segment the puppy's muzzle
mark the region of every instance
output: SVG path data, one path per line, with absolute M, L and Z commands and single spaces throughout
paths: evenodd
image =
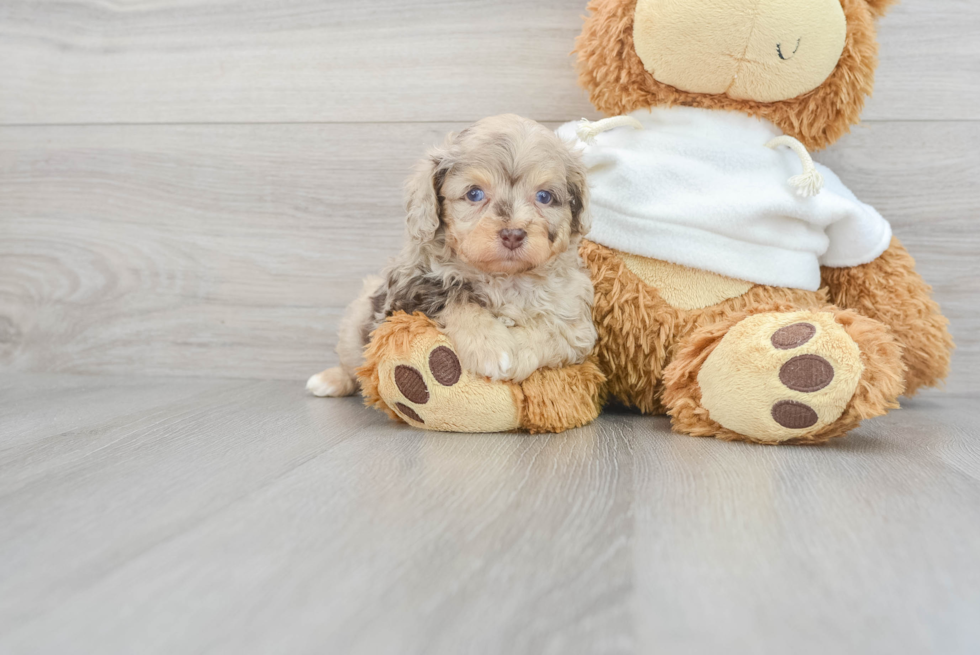
M 505 229 L 500 231 L 499 236 L 504 246 L 510 250 L 517 250 L 523 245 L 527 237 L 527 232 L 522 229 Z

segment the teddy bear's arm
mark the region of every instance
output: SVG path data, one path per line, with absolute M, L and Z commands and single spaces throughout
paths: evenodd
M 822 268 L 822 282 L 829 290 L 831 301 L 840 308 L 852 309 L 887 325 L 904 349 L 903 360 L 907 369 L 905 395 L 910 396 L 923 387 L 936 386 L 948 375 L 953 341 L 948 331 L 948 321 L 941 313 L 940 307 L 932 298 L 932 289 L 915 270 L 915 262 L 897 238 L 893 238 L 889 248 L 877 259 L 867 264 L 845 268 Z

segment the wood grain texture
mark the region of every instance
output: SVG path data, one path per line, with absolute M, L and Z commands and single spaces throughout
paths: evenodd
M 88 0 L 73 4 L 11 0 L 0 11 L 0 28 L 10 37 L 0 40 L 0 61 L 13 62 L 0 75 L 0 123 L 237 122 L 312 122 L 469 121 L 508 110 L 552 121 L 592 112 L 584 93 L 577 88 L 570 54 L 586 3 L 550 0 L 529 3 L 515 0 L 430 0 L 408 3 L 397 0 L 344 1 L 286 0 L 277 2 L 210 0 L 183 2 L 130 2 L 124 7 Z
M 171 373 L 182 370 L 204 375 L 300 378 L 324 361 L 342 308 L 353 298 L 362 277 L 379 270 L 400 245 L 402 234 L 401 184 L 412 163 L 423 153 L 426 144 L 440 141 L 447 126 L 296 126 L 7 128 L 0 147 L 0 286 L 3 363 L 18 368 L 57 370 Z
M 414 431 L 354 401 L 311 399 L 296 383 L 19 375 L 0 379 L 0 419 L 21 436 L 0 450 L 0 653 L 362 653 L 372 655 L 650 653 L 840 654 L 975 653 L 980 646 L 980 562 L 980 463 L 973 395 L 919 399 L 828 447 L 765 447 L 672 435 L 665 420 L 609 411 L 595 425 L 559 436 L 451 435 Z M 37 410 L 47 397 L 57 423 Z
M 472 121 L 496 113 L 515 112 L 540 120 L 568 120 L 596 114 L 577 86 L 570 52 L 585 12 L 586 0 L 467 0 L 431 0 L 407 3 L 400 0 L 281 0 L 275 3 L 250 0 L 131 1 L 111 4 L 97 0 L 4 0 L 0 12 L 0 124 L 71 123 L 138 123 Z M 975 0 L 905 0 L 881 21 L 882 58 L 876 96 L 865 115 L 867 119 L 940 120 L 977 120 L 980 114 L 980 5 Z
M 121 416 L 106 418 L 100 427 L 67 425 L 0 453 L 0 652 L 128 652 L 453 653 L 473 639 L 482 652 L 534 653 L 629 652 L 631 466 L 622 424 L 614 420 L 577 433 L 576 438 L 424 434 L 393 423 L 353 399 L 330 402 L 307 397 L 299 383 L 252 383 L 234 388 L 223 386 L 146 411 L 131 412 L 128 397 L 141 395 L 147 382 L 137 379 L 95 385 L 112 386 Z M 57 393 L 65 378 L 26 378 L 19 393 Z M 49 446 L 54 439 L 65 444 L 54 454 Z
M 447 132 L 464 124 L 0 127 L 0 365 L 16 370 L 88 373 L 143 373 L 265 378 L 302 379 L 331 360 L 337 321 L 365 275 L 376 272 L 398 248 L 402 237 L 401 182 L 415 160 Z M 934 285 L 959 343 L 951 390 L 980 390 L 980 310 L 980 238 L 974 230 L 980 207 L 974 184 L 980 176 L 980 122 L 887 122 L 867 124 L 819 158 L 831 166 L 860 197 L 880 209 L 918 260 L 921 273 Z
M 924 398 L 906 402 L 903 410 L 865 424 L 846 439 L 818 448 L 720 448 L 715 441 L 678 437 L 637 439 L 637 499 L 635 544 L 644 544 L 645 557 L 636 559 L 637 605 L 656 620 L 638 623 L 638 643 L 655 644 L 661 652 L 799 654 L 850 653 L 971 653 L 980 649 L 980 625 L 973 618 L 980 608 L 980 570 L 976 565 L 980 534 L 971 527 L 980 515 L 980 458 L 974 396 Z

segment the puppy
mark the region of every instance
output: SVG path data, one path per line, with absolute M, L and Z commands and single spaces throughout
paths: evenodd
M 588 230 L 586 171 L 578 155 L 551 131 L 533 121 L 510 114 L 486 119 L 448 138 L 442 147 L 432 150 L 408 183 L 407 245 L 382 276 L 366 279 L 361 295 L 349 306 L 340 328 L 337 350 L 341 365 L 311 377 L 306 388 L 316 396 L 347 396 L 359 390 L 355 370 L 364 363 L 363 352 L 373 330 L 394 312 L 421 312 L 436 321 L 453 343 L 464 369 L 494 380 L 522 381 L 539 368 L 581 364 L 592 350 L 597 337 L 592 318 L 593 286 L 578 253 L 580 239 Z

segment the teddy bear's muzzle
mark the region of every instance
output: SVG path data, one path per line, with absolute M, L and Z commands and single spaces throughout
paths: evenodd
M 645 67 L 658 81 L 688 92 L 726 95 L 734 99 L 773 102 L 794 98 L 820 86 L 834 70 L 843 52 L 847 30 L 845 15 L 839 0 L 727 0 L 689 0 L 685 2 L 666 0 L 638 0 L 634 23 L 634 45 Z

